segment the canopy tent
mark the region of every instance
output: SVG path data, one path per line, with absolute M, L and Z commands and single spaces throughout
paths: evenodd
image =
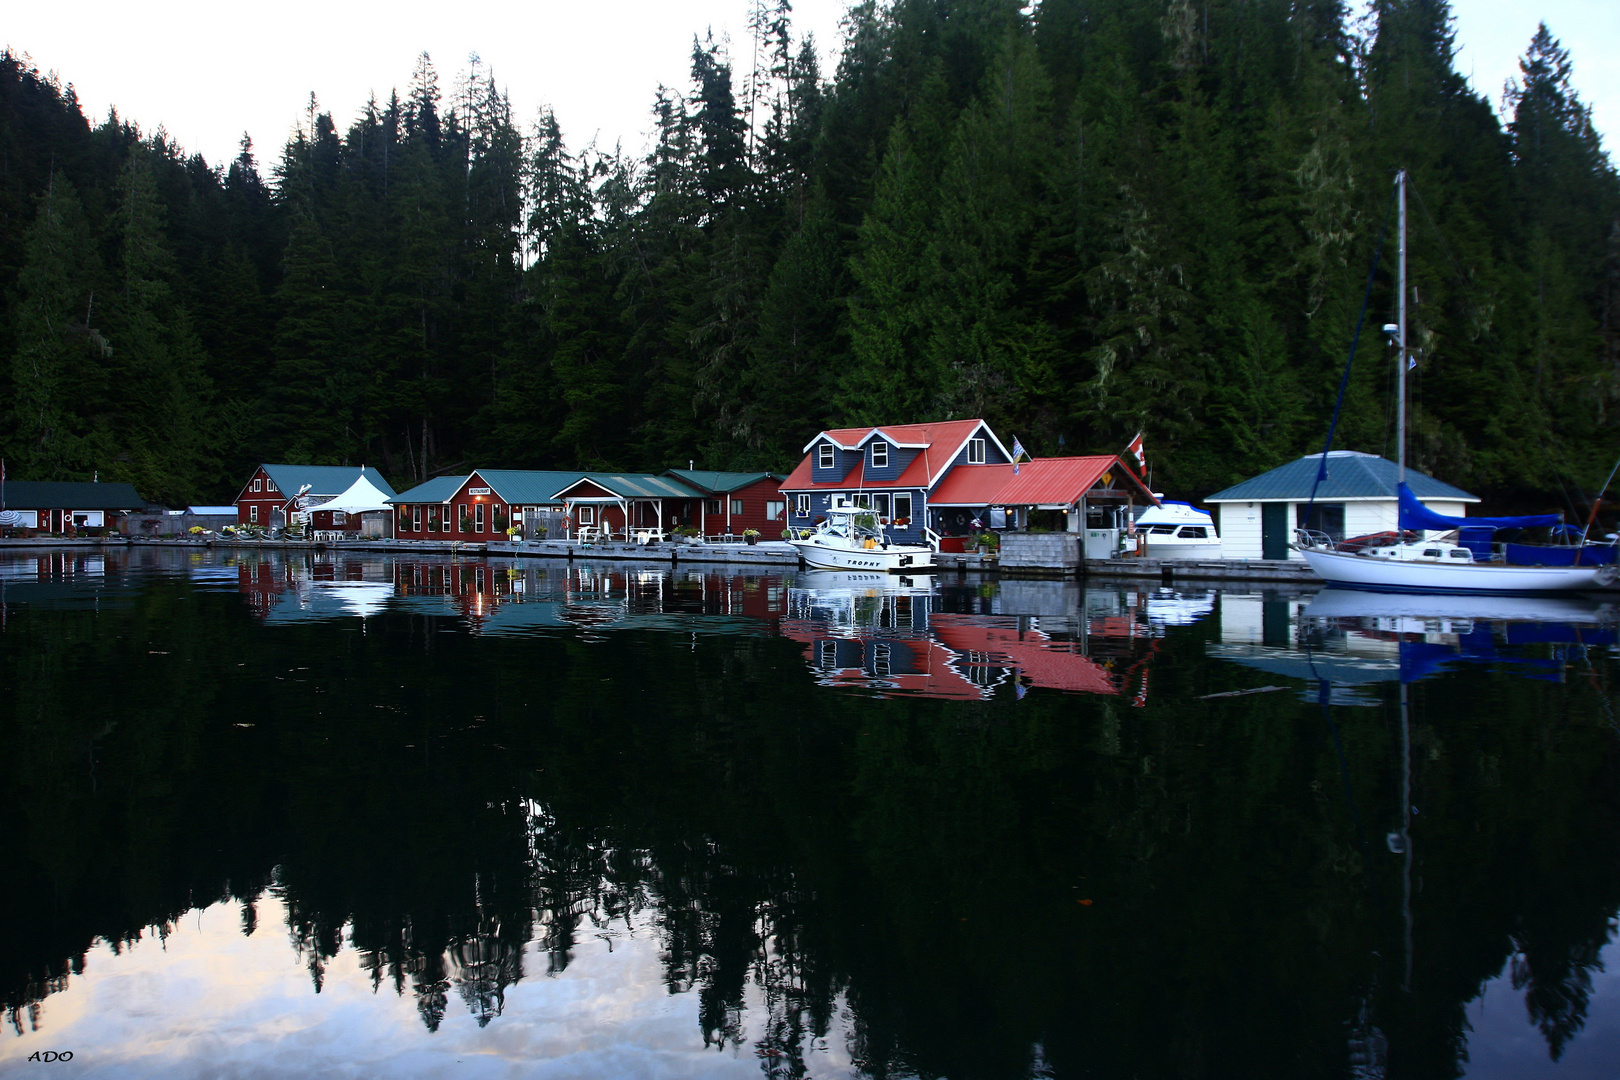
M 1420 502 L 1405 481 L 1398 483 L 1399 528 L 1404 531 L 1449 531 L 1455 529 L 1493 529 L 1551 527 L 1560 524 L 1562 515 L 1554 514 L 1499 517 L 1451 517 L 1434 512 Z
M 326 502 L 305 507 L 304 511 L 335 511 L 353 515 L 391 509 L 390 497 L 374 485 L 362 471 L 353 484 L 345 491 Z

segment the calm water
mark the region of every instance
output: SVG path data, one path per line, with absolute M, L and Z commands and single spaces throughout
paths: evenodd
M 666 566 L 584 566 L 340 556 L 311 560 L 145 550 L 0 561 L 0 797 L 10 852 L 0 882 L 1 1074 L 36 1075 L 35 1052 L 73 1052 L 57 1076 L 890 1077 L 1609 1077 L 1620 1063 L 1620 750 L 1613 609 L 1588 602 L 1508 602 L 1417 611 L 1335 594 L 1182 591 L 1066 584 L 719 573 Z

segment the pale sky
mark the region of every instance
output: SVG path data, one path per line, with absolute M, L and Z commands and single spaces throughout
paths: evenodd
M 657 85 L 688 90 L 691 38 L 712 28 L 717 38 L 729 35 L 735 72 L 748 70 L 747 0 L 620 0 L 616 3 L 489 0 L 466 7 L 408 0 L 390 5 L 289 0 L 267 5 L 227 5 L 180 0 L 138 3 L 85 0 L 74 4 L 19 4 L 6 13 L 0 41 L 75 86 L 86 116 L 97 122 L 111 106 L 149 133 L 161 126 L 184 148 L 218 165 L 234 157 L 243 130 L 252 135 L 261 168 L 269 166 L 302 116 L 311 91 L 342 132 L 372 94 L 384 101 L 392 88 L 406 89 L 420 51 L 430 52 L 447 96 L 475 51 L 510 95 L 515 116 L 526 131 L 542 103 L 555 110 L 569 147 L 578 151 L 595 135 L 605 148 L 619 140 L 631 155 L 644 149 Z M 1573 54 L 1575 88 L 1590 106 L 1611 154 L 1620 116 L 1620 0 L 1453 0 L 1460 71 L 1495 104 L 1541 19 Z M 838 27 L 847 0 L 794 0 L 795 34 L 814 32 L 829 76 L 841 37 Z

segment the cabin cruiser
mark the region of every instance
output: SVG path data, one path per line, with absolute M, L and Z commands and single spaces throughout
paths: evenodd
M 894 543 L 887 538 L 882 520 L 874 510 L 840 498 L 828 509 L 826 518 L 809 533 L 788 540 L 808 565 L 819 569 L 913 572 L 932 566 L 935 552 L 931 546 Z
M 1157 506 L 1147 508 L 1135 521 L 1136 535 L 1145 537 L 1145 555 L 1154 558 L 1221 558 L 1221 545 L 1212 515 L 1185 502 L 1166 501 Z M 1134 542 L 1128 535 L 1122 540 L 1129 546 Z

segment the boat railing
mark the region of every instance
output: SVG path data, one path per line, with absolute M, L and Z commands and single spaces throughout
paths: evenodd
M 1295 528 L 1294 533 L 1296 548 L 1329 551 L 1335 550 L 1336 545 L 1332 538 L 1324 532 L 1300 528 Z

